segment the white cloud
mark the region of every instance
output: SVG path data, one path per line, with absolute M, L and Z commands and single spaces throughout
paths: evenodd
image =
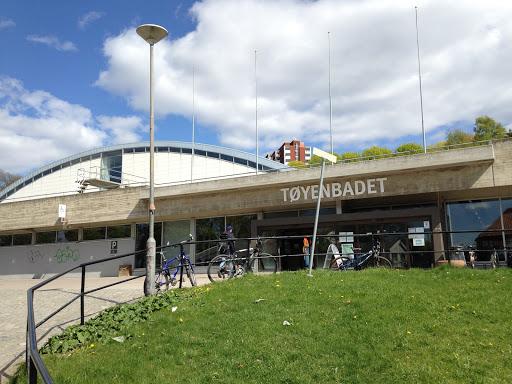
M 301 0 L 248 0 L 240 3 L 227 0 L 205 0 L 194 4 L 190 12 L 197 24 L 195 30 L 180 38 L 167 38 L 155 45 L 155 112 L 160 115 L 175 114 L 191 117 L 192 69 L 195 65 L 195 121 L 216 127 L 222 145 L 252 150 L 255 121 L 255 50 L 257 50 L 258 124 L 261 143 L 270 151 L 294 137 L 330 148 L 328 83 L 329 31 L 331 46 L 332 131 L 336 148 L 342 147 L 364 148 L 387 139 L 399 141 L 409 134 L 421 135 L 421 123 L 414 5 L 418 5 L 418 20 L 423 89 L 424 119 L 428 138 L 440 138 L 439 127 L 465 121 L 472 122 L 478 115 L 487 114 L 507 125 L 512 119 L 509 64 L 512 60 L 512 50 L 507 42 L 512 40 L 512 2 L 471 0 L 448 3 L 442 0 L 395 1 L 391 0 L 340 1 L 334 0 L 305 1 Z M 148 110 L 148 46 L 131 28 L 105 42 L 104 53 L 108 60 L 108 68 L 99 75 L 96 85 L 125 98 L 135 110 Z
M 118 117 L 100 116 L 97 123 L 90 110 L 79 105 L 71 104 L 43 91 L 30 91 L 24 88 L 23 84 L 16 79 L 0 76 L 0 166 L 3 170 L 13 173 L 24 173 L 57 160 L 89 149 L 122 142 L 137 141 L 141 139 L 136 133 L 136 129 L 143 129 L 140 118 L 134 116 L 126 117 Z
M 13 20 L 9 19 L 1 18 L 0 21 L 0 30 L 2 29 L 16 26 L 16 24 Z
M 81 16 L 78 20 L 78 26 L 81 30 L 85 30 L 88 25 L 102 18 L 106 14 L 103 12 L 91 11 Z
M 57 37 L 53 36 L 46 36 L 30 35 L 26 37 L 28 41 L 39 43 L 46 45 L 49 47 L 59 51 L 77 51 L 77 49 L 73 42 L 67 41 L 61 42 Z
M 144 128 L 141 118 L 137 116 L 121 117 L 102 116 L 98 116 L 97 119 L 99 122 L 102 129 L 110 131 L 112 144 L 135 143 L 141 140 L 141 136 L 136 131 Z

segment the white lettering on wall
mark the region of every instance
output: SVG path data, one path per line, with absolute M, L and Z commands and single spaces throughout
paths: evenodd
M 382 178 L 375 178 L 364 180 L 356 180 L 352 182 L 348 181 L 343 184 L 338 182 L 336 182 L 329 184 L 324 184 L 321 192 L 321 197 L 331 197 L 335 198 L 349 196 L 383 193 L 385 192 L 384 183 L 388 178 L 384 177 Z M 294 202 L 300 200 L 313 200 L 318 199 L 319 191 L 318 185 L 311 186 L 298 186 L 290 188 L 282 188 L 283 198 L 283 202 Z

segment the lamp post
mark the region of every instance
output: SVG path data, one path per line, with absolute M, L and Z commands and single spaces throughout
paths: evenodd
M 337 157 L 324 151 L 320 150 L 316 148 L 313 148 L 313 154 L 322 158 L 322 164 L 320 180 L 318 193 L 318 197 L 315 218 L 313 236 L 311 249 L 310 254 L 309 267 L 309 271 L 308 275 L 312 277 L 312 269 L 314 258 L 314 254 L 315 248 L 318 223 L 319 216 L 320 204 L 323 193 L 323 179 L 326 160 L 331 162 L 333 164 L 337 162 Z
M 153 46 L 168 35 L 167 30 L 161 26 L 150 24 L 140 25 L 136 30 L 137 34 L 145 40 L 150 46 L 150 186 L 149 209 L 149 236 L 147 242 L 146 265 L 146 277 L 145 292 L 146 296 L 155 294 L 155 273 L 156 265 L 155 261 L 156 253 L 156 242 L 154 236 L 154 218 L 155 214 L 154 195 L 154 125 L 153 90 Z

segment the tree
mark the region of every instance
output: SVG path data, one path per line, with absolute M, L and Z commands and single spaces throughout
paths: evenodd
M 405 143 L 396 148 L 396 152 L 402 154 L 400 155 L 404 155 L 411 154 L 421 152 L 423 151 L 423 146 L 419 144 L 415 143 Z
M 363 151 L 362 156 L 365 157 L 373 157 L 378 159 L 380 158 L 389 157 L 391 156 L 384 156 L 387 155 L 392 155 L 393 152 L 389 149 L 384 147 L 372 146 L 372 147 Z
M 309 161 L 307 161 L 307 164 L 313 166 L 320 166 L 322 163 L 322 158 L 316 155 L 312 155 Z M 336 156 L 338 162 L 343 158 L 338 154 L 334 152 L 333 155 Z M 326 163 L 330 164 L 330 162 L 328 160 Z
M 287 165 L 291 167 L 293 167 L 297 169 L 307 168 L 307 167 L 304 162 L 298 161 L 294 160 L 296 161 L 290 161 Z
M 465 132 L 458 128 L 452 130 L 448 130 L 446 134 L 446 145 L 453 145 L 469 143 L 474 141 L 474 136 L 470 134 Z
M 0 170 L 0 191 L 4 189 L 11 184 L 17 180 L 21 178 L 21 175 L 16 174 L 12 174 L 1 169 Z
M 353 162 L 360 161 L 359 159 L 361 156 L 361 154 L 357 152 L 346 152 L 341 155 L 341 159 L 345 162 Z
M 507 137 L 505 127 L 502 126 L 502 124 L 497 122 L 493 119 L 486 115 L 476 118 L 474 126 L 474 134 L 475 132 L 474 141 L 480 141 L 498 139 Z

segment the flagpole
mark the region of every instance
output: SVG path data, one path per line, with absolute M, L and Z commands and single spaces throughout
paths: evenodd
M 193 101 L 192 110 L 192 148 L 191 167 L 191 183 L 193 180 L 193 173 L 194 153 L 194 145 L 195 117 L 195 65 L 193 68 L 193 81 L 192 86 L 193 94 L 192 103 Z
M 331 155 L 333 155 L 333 147 L 332 126 L 332 106 L 331 85 L 331 61 L 330 40 L 330 32 L 328 32 L 328 37 L 329 57 L 328 67 L 329 69 L 329 101 L 330 121 L 329 119 L 330 131 L 331 151 Z
M 256 174 L 258 174 L 259 167 L 258 152 L 258 100 L 257 79 L 257 50 L 255 50 L 255 121 L 256 143 Z
M 421 72 L 420 57 L 419 38 L 418 27 L 418 19 L 417 6 L 415 6 L 416 22 L 416 26 L 417 48 L 418 67 L 419 81 L 420 97 L 421 117 L 422 129 L 423 139 L 423 143 L 424 153 L 427 153 L 426 146 L 425 130 L 424 125 L 423 109 L 422 92 Z

